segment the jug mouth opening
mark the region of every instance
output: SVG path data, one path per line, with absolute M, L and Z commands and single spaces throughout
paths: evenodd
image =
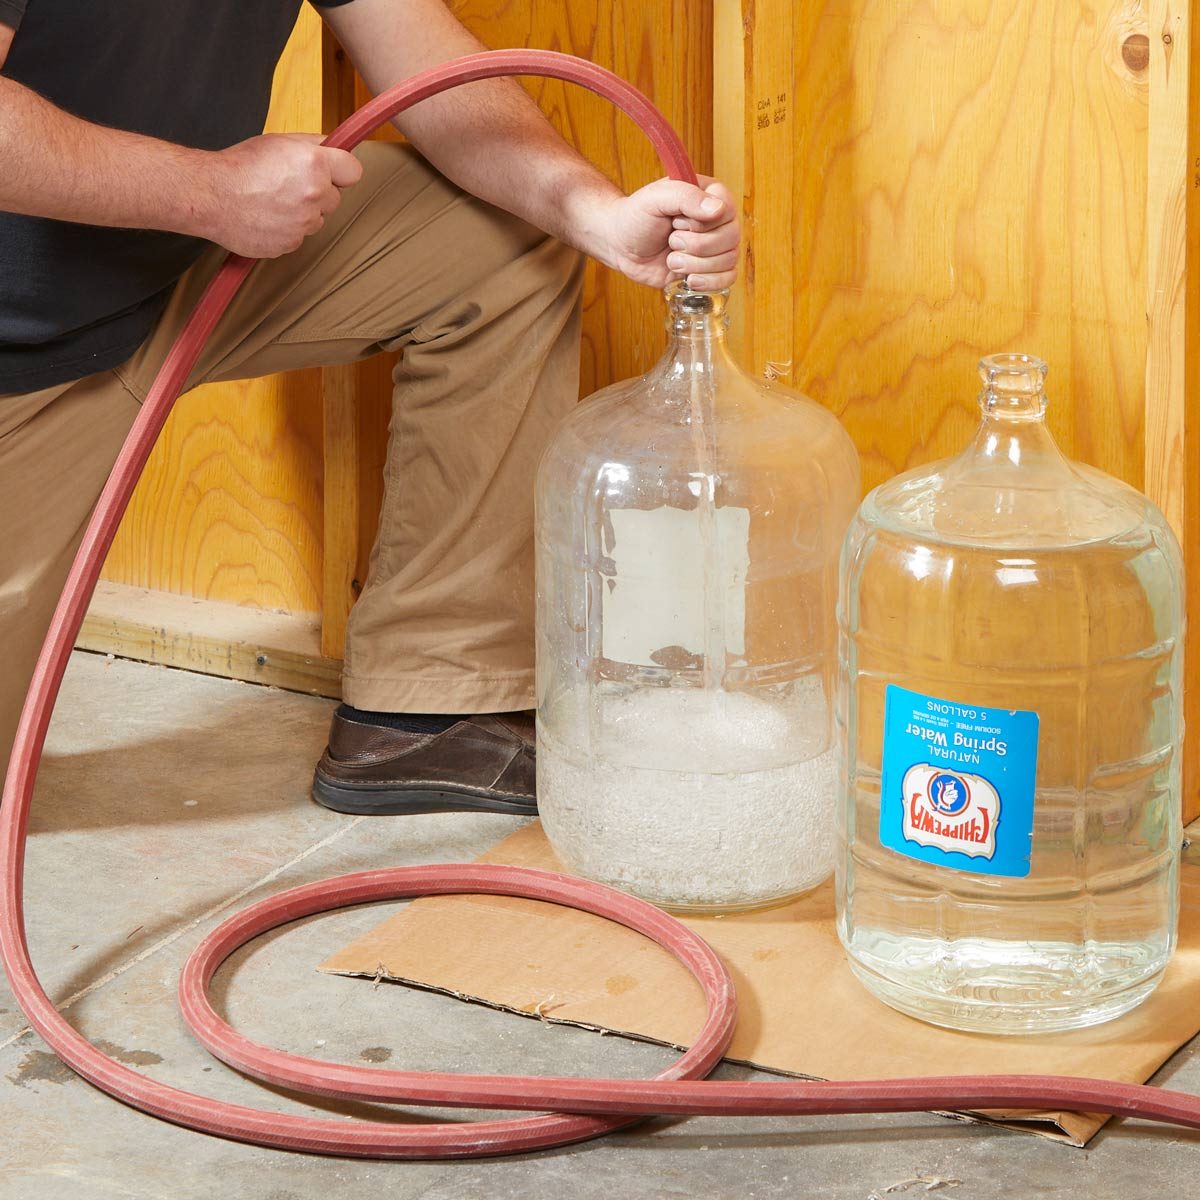
M 684 280 L 677 280 L 665 285 L 664 294 L 672 314 L 685 317 L 720 316 L 725 312 L 730 294 L 728 289 L 710 292 L 699 291 L 689 288 Z
M 667 328 L 674 331 L 677 336 L 685 336 L 702 334 L 706 337 L 722 335 L 728 324 L 727 302 L 730 294 L 728 290 L 705 292 L 690 289 L 684 280 L 677 280 L 667 285 L 663 290 L 668 306 Z
M 981 378 L 990 390 L 1002 393 L 1036 394 L 1043 390 L 1049 368 L 1045 361 L 1035 356 L 1022 353 L 1002 353 L 983 357 L 978 364 Z
M 1045 408 L 1045 382 L 1048 372 L 1048 365 L 1038 357 L 1022 353 L 1002 353 L 984 357 L 979 363 L 979 373 L 984 385 L 980 399 L 985 411 L 1001 411 L 1017 414 L 1040 414 Z

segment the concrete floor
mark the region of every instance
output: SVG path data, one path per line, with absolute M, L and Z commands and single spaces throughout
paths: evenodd
M 324 743 L 331 703 L 267 689 L 80 654 L 68 676 L 35 809 L 27 883 L 35 960 L 79 1027 L 120 1059 L 181 1087 L 285 1111 L 319 1110 L 234 1075 L 192 1042 L 175 1011 L 174 990 L 181 963 L 201 936 L 228 911 L 283 887 L 369 866 L 470 859 L 516 827 L 513 819 L 482 815 L 355 819 L 323 811 L 306 798 L 311 768 Z M 1190 1193 L 1200 1160 L 1200 1136 L 1115 1122 L 1084 1152 L 1024 1134 L 961 1124 L 929 1115 L 866 1118 L 660 1121 L 602 1141 L 540 1156 L 448 1164 L 356 1162 L 263 1150 L 194 1134 L 126 1109 L 72 1075 L 32 1035 L 0 982 L 0 1199 L 5 1200 L 188 1200 L 218 1196 L 248 1200 L 296 1200 L 378 1192 L 392 1200 L 471 1200 L 478 1197 L 579 1198 L 687 1197 L 864 1200 L 928 1194 L 924 1180 L 945 1180 L 935 1193 L 953 1200 L 1089 1197 L 1099 1200 Z M 394 1066 L 508 1072 L 643 1074 L 660 1069 L 672 1056 L 660 1048 L 501 1014 L 439 996 L 316 973 L 326 954 L 378 921 L 389 905 L 313 919 L 255 944 L 218 978 L 218 991 L 234 1023 L 249 1034 L 287 1048 L 336 1060 L 385 1060 Z M 1159 1081 L 1200 1092 L 1200 1051 L 1194 1042 L 1163 1069 Z

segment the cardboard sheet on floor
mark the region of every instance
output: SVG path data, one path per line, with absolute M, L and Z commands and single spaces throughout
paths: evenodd
M 1102 1026 L 1067 1034 L 1014 1038 L 955 1033 L 898 1014 L 870 996 L 848 970 L 834 929 L 831 885 L 787 906 L 756 913 L 687 920 L 723 957 L 736 983 L 740 1017 L 728 1058 L 782 1074 L 824 1079 L 876 1078 L 949 1073 L 1053 1073 L 1142 1082 L 1200 1029 L 1200 865 L 1185 866 L 1179 950 L 1158 990 L 1138 1010 Z M 569 1023 L 680 1047 L 686 1045 L 704 1017 L 700 988 L 666 952 L 637 934 L 597 917 L 544 903 L 503 897 L 449 896 L 419 899 L 321 964 L 322 971 L 409 983 L 543 1020 Z M 1101 1127 L 1104 1116 L 1069 1112 L 1003 1112 L 986 1116 L 1081 1146 Z M 562 870 L 536 821 L 493 847 L 480 861 Z

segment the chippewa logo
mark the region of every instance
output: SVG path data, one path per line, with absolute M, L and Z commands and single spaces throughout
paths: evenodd
M 904 776 L 903 785 L 904 799 L 903 838 L 919 845 L 990 859 L 995 854 L 997 825 L 1000 813 L 1000 797 L 993 785 L 979 775 L 962 773 L 927 764 L 911 766 Z

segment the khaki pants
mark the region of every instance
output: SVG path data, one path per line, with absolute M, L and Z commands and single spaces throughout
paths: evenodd
M 209 340 L 188 385 L 359 360 L 386 348 L 403 350 L 395 378 L 382 514 L 367 583 L 351 614 L 345 653 L 344 698 L 361 709 L 454 713 L 516 710 L 533 705 L 531 490 L 538 459 L 554 425 L 576 402 L 578 383 L 580 256 L 521 221 L 459 191 L 405 146 L 369 143 L 358 150 L 366 172 L 322 229 L 291 256 L 257 265 Z M 0 397 L 0 768 L 6 763 L 24 692 L 71 559 L 114 457 L 167 349 L 223 255 L 214 250 L 182 278 L 158 326 L 139 352 L 117 369 L 30 394 Z

